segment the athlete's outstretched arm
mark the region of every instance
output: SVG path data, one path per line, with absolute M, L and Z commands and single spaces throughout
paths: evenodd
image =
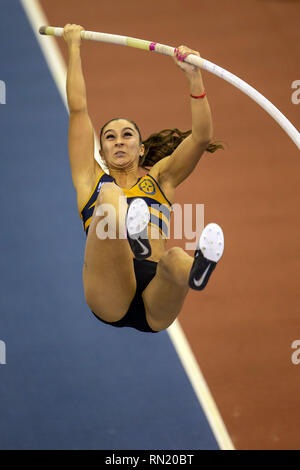
M 212 118 L 207 96 L 201 98 L 190 98 L 192 119 L 192 132 L 175 150 L 170 157 L 165 158 L 158 163 L 159 177 L 162 182 L 165 179 L 175 187 L 179 185 L 194 169 L 206 148 L 212 139 L 213 131 Z M 184 71 L 189 83 L 190 94 L 197 96 L 201 96 L 205 91 L 200 68 L 181 62 L 176 55 L 175 61 Z M 180 56 L 185 56 L 191 53 L 199 56 L 199 52 L 190 49 L 184 46 L 180 46 L 178 50 Z
M 94 177 L 94 173 L 96 162 L 94 158 L 94 132 L 88 112 L 87 106 L 86 87 L 82 69 L 80 51 L 81 44 L 80 31 L 84 29 L 82 26 L 67 24 L 64 28 L 63 36 L 67 44 L 68 50 L 68 57 L 67 80 L 66 84 L 67 92 L 68 106 L 70 115 L 69 120 L 69 154 L 73 184 L 78 192 L 83 187 L 93 185 Z

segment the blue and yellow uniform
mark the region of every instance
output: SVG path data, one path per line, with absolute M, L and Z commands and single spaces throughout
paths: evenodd
M 134 198 L 142 198 L 147 203 L 150 213 L 150 220 L 149 225 L 157 226 L 163 239 L 168 237 L 170 217 L 172 206 L 164 194 L 156 180 L 148 174 L 138 179 L 134 186 L 129 189 L 122 188 L 129 204 Z M 142 296 L 143 291 L 156 274 L 157 262 L 146 260 L 138 260 L 134 258 L 133 263 L 137 285 L 136 289 L 136 293 L 125 316 L 120 320 L 116 322 L 107 322 L 103 320 L 93 312 L 98 320 L 116 327 L 129 327 L 134 328 L 140 331 L 155 333 L 148 324 L 146 317 L 145 308 Z M 96 184 L 87 202 L 79 213 L 82 220 L 84 229 L 87 235 L 89 229 L 98 195 L 101 188 L 102 184 L 109 182 L 117 183 L 114 178 L 103 171 L 100 175 Z
M 132 199 L 138 198 L 142 198 L 148 205 L 150 213 L 150 220 L 149 225 L 154 225 L 158 228 L 163 238 L 167 238 L 168 234 L 171 210 L 171 204 L 166 197 L 155 179 L 148 174 L 143 177 L 140 177 L 134 186 L 129 189 L 122 189 L 129 204 Z M 80 212 L 80 216 L 83 222 L 84 229 L 87 235 L 92 217 L 96 201 L 100 190 L 103 183 L 112 182 L 116 183 L 115 179 L 103 171 L 100 175 L 91 195 L 89 199 Z

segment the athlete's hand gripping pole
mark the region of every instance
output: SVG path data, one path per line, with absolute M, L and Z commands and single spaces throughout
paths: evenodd
M 277 122 L 293 141 L 300 151 L 300 133 L 282 113 L 268 100 L 254 88 L 236 76 L 224 69 L 203 58 L 190 53 L 184 60 L 184 61 L 216 75 L 225 80 L 246 94 L 258 104 Z M 112 34 L 97 32 L 83 30 L 81 33 L 81 39 L 108 43 L 132 47 L 152 51 L 170 56 L 174 56 L 175 48 L 170 46 L 135 38 Z M 39 30 L 40 34 L 61 37 L 63 33 L 63 28 L 59 27 L 41 26 Z

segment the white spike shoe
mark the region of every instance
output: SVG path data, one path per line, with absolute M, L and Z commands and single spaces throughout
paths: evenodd
M 222 257 L 224 249 L 224 237 L 223 232 L 220 226 L 214 223 L 211 223 L 206 226 L 201 234 L 198 244 L 198 246 L 194 254 L 194 262 L 190 272 L 189 285 L 192 289 L 199 290 L 204 289 L 217 263 Z
M 137 198 L 130 202 L 126 217 L 126 223 L 127 235 L 128 241 L 136 259 L 143 259 L 147 258 L 151 256 L 151 247 L 150 243 L 148 239 L 147 227 L 150 220 L 150 214 L 149 209 L 145 201 L 141 198 Z

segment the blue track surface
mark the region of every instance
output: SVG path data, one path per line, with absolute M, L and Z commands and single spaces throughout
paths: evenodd
M 5 341 L 7 350 L 6 364 L 0 366 L 0 449 L 218 449 L 217 444 L 166 331 L 155 335 L 141 333 L 128 329 L 116 329 L 100 323 L 93 317 L 84 301 L 81 275 L 85 236 L 77 210 L 75 193 L 71 181 L 67 149 L 68 115 L 22 7 L 17 0 L 2 1 L 0 23 L 0 79 L 5 81 L 7 90 L 7 103 L 0 106 L 1 152 L 0 190 L 2 213 L 1 245 L 0 322 L 0 340 Z

